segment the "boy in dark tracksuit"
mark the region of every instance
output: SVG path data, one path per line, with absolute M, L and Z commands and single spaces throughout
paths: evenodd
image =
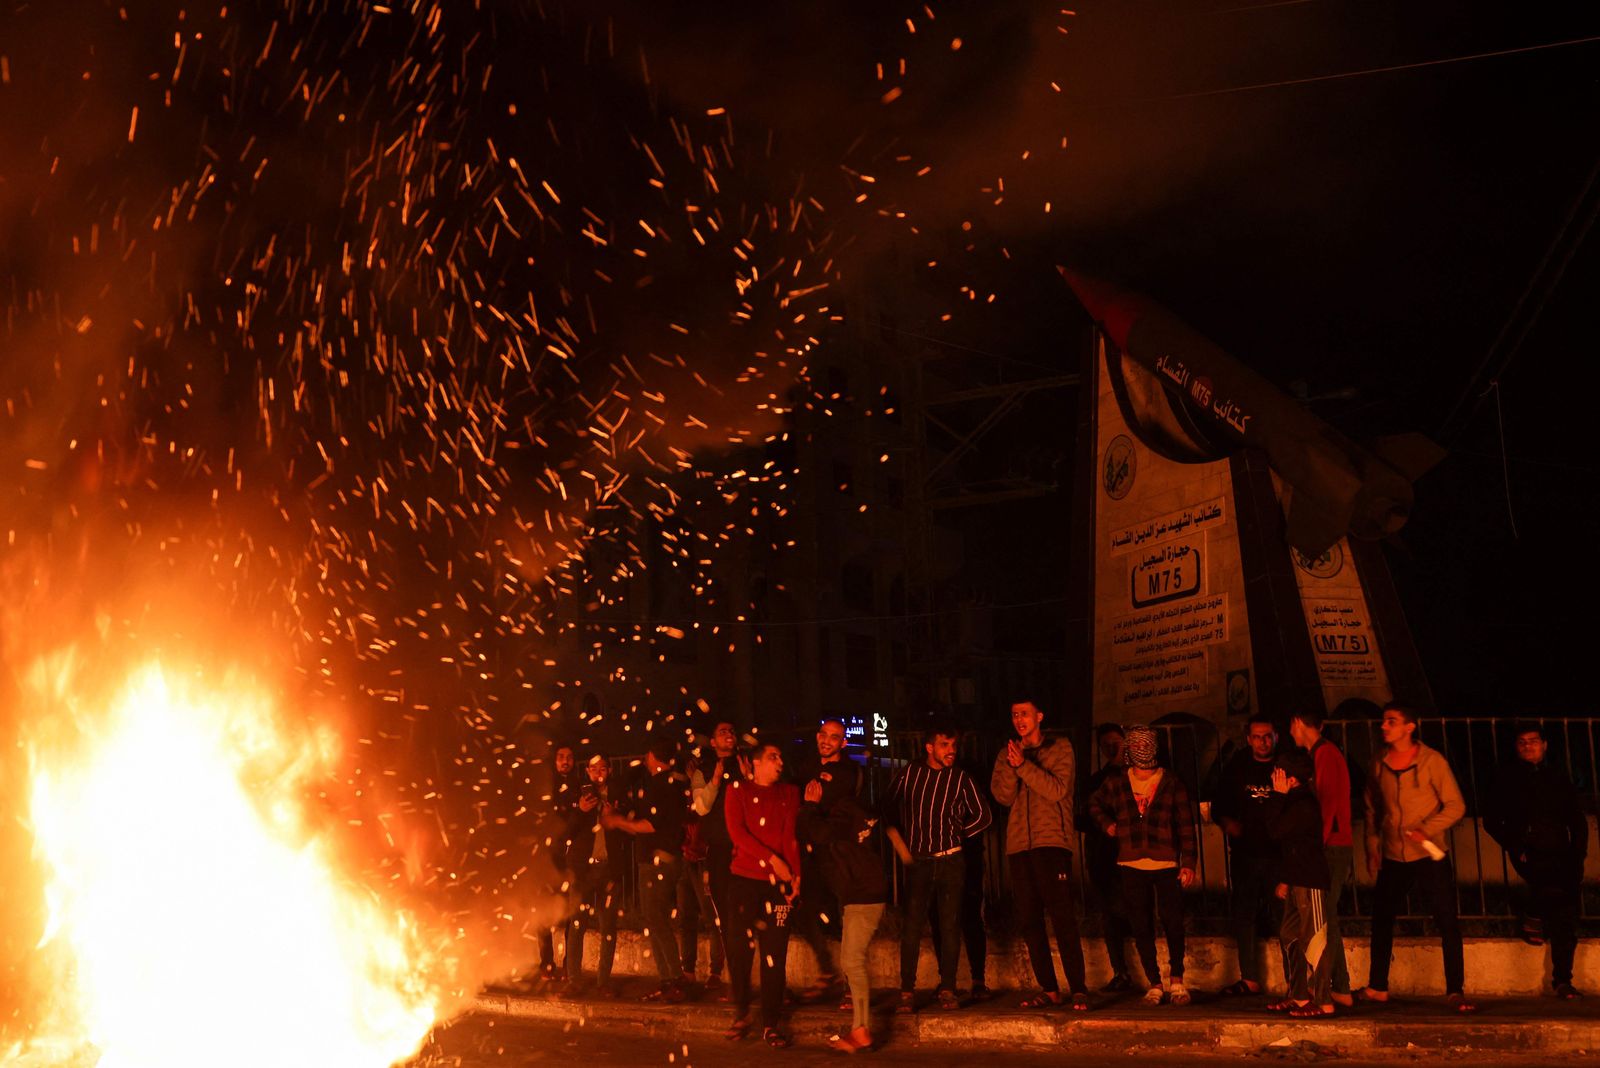
M 1278 852 L 1276 896 L 1284 902 L 1279 937 L 1289 989 L 1287 997 L 1269 1005 L 1268 1010 L 1286 1012 L 1293 1017 L 1331 1016 L 1335 1010 L 1331 992 L 1332 954 L 1328 953 L 1327 892 L 1330 885 L 1330 873 L 1323 844 L 1320 806 L 1312 788 L 1314 765 L 1311 756 L 1296 748 L 1278 758 L 1272 776 L 1272 793 L 1264 812 L 1266 829 Z

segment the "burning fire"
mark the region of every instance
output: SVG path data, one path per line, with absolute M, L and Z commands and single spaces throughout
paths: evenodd
M 137 671 L 103 709 L 85 710 L 71 693 L 69 672 L 36 673 L 50 711 L 29 744 L 32 767 L 30 817 L 38 853 L 48 873 L 48 919 L 39 954 L 59 963 L 63 1001 L 43 1030 L 98 1049 L 100 1068 L 180 1068 L 313 1066 L 383 1068 L 416 1053 L 439 1013 L 440 988 L 429 976 L 439 966 L 413 916 L 387 905 L 341 871 L 332 847 L 311 828 L 302 795 L 309 774 L 326 766 L 334 751 L 331 734 L 294 739 L 282 728 L 270 700 L 243 685 L 211 690 L 152 665 Z

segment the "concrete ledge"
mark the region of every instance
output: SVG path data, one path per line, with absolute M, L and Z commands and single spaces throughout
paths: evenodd
M 1537 997 L 1550 989 L 1549 948 L 1530 946 L 1516 939 L 1468 938 L 1465 947 L 1467 990 L 1474 996 Z M 1389 990 L 1397 996 L 1435 996 L 1444 994 L 1442 952 L 1437 938 L 1395 938 Z M 1237 958 L 1231 939 L 1213 936 L 1188 938 L 1185 955 L 1187 985 L 1202 990 L 1218 990 L 1238 979 Z M 1037 986 L 1024 946 L 1018 941 L 990 938 L 985 980 L 992 988 L 1029 989 Z M 619 931 L 615 965 L 616 975 L 655 976 L 646 940 L 637 932 Z M 895 983 L 899 973 L 899 946 L 896 940 L 879 936 L 869 950 L 869 972 L 878 983 Z M 1579 942 L 1574 972 L 1576 985 L 1592 993 L 1600 992 L 1600 942 L 1589 940 Z M 787 972 L 790 987 L 808 985 L 817 975 L 816 959 L 801 939 L 791 939 Z M 1084 939 L 1088 984 L 1095 990 L 1112 977 L 1103 944 L 1097 939 Z M 1345 944 L 1352 981 L 1360 985 L 1368 974 L 1370 956 L 1367 938 L 1346 938 Z M 1276 939 L 1262 939 L 1261 958 L 1269 990 L 1283 990 L 1284 982 Z M 930 941 L 925 939 L 919 959 L 918 987 L 936 987 L 938 971 Z M 586 939 L 586 972 L 592 975 L 598 957 L 598 935 Z M 970 985 L 970 972 L 963 952 L 960 984 Z M 1164 973 L 1167 966 L 1164 941 L 1158 938 L 1158 956 Z M 703 969 L 710 953 L 703 936 L 700 957 Z M 1137 956 L 1130 942 L 1127 959 L 1136 966 Z

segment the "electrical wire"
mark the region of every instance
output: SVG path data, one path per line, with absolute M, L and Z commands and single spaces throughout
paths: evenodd
M 1359 77 L 1440 66 L 1529 53 L 1600 42 L 1600 35 L 1590 36 L 1485 52 L 1289 79 L 1147 97 L 1132 98 L 1100 104 L 1081 104 L 1084 111 L 1173 100 L 1193 99 L 1242 93 L 1265 89 L 1295 86 L 1351 79 Z
M 1514 540 L 1520 539 L 1515 518 L 1509 479 L 1509 468 L 1501 399 L 1500 383 L 1498 377 L 1489 384 L 1494 393 L 1500 446 L 1504 492 L 1512 535 Z
M 1027 601 L 992 604 L 977 604 L 917 612 L 871 615 L 867 614 L 804 619 L 764 620 L 713 620 L 682 618 L 649 618 L 586 616 L 559 621 L 587 626 L 597 624 L 641 627 L 668 626 L 731 627 L 758 627 L 765 628 L 869 622 L 894 622 L 956 614 L 967 611 L 1000 611 L 1068 603 L 1071 597 L 1053 597 Z

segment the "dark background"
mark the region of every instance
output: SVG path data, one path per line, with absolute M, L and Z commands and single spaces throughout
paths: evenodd
M 660 84 L 680 99 L 728 106 L 779 131 L 778 142 L 827 183 L 831 162 L 894 175 L 864 188 L 903 211 L 922 236 L 960 234 L 955 271 L 998 297 L 997 310 L 926 327 L 939 336 L 1045 365 L 1071 366 L 1067 295 L 1041 274 L 1067 262 L 1150 294 L 1356 439 L 1416 429 L 1445 443 L 1452 455 L 1419 483 L 1415 518 L 1386 551 L 1442 712 L 1574 714 L 1590 706 L 1580 670 L 1593 645 L 1595 580 L 1585 561 L 1599 533 L 1588 420 L 1596 393 L 1594 302 L 1600 255 L 1585 234 L 1595 205 L 1597 41 L 1541 47 L 1600 34 L 1595 12 L 1554 4 L 1283 2 L 1122 0 L 1074 5 L 1074 17 L 1046 4 L 933 5 L 934 20 L 914 5 L 781 4 L 754 10 L 737 5 L 614 5 L 615 16 L 648 38 Z M 873 66 L 910 56 L 907 77 L 876 80 Z M 878 94 L 898 83 L 904 95 L 883 105 Z M 934 170 L 919 181 L 904 172 L 926 163 Z

